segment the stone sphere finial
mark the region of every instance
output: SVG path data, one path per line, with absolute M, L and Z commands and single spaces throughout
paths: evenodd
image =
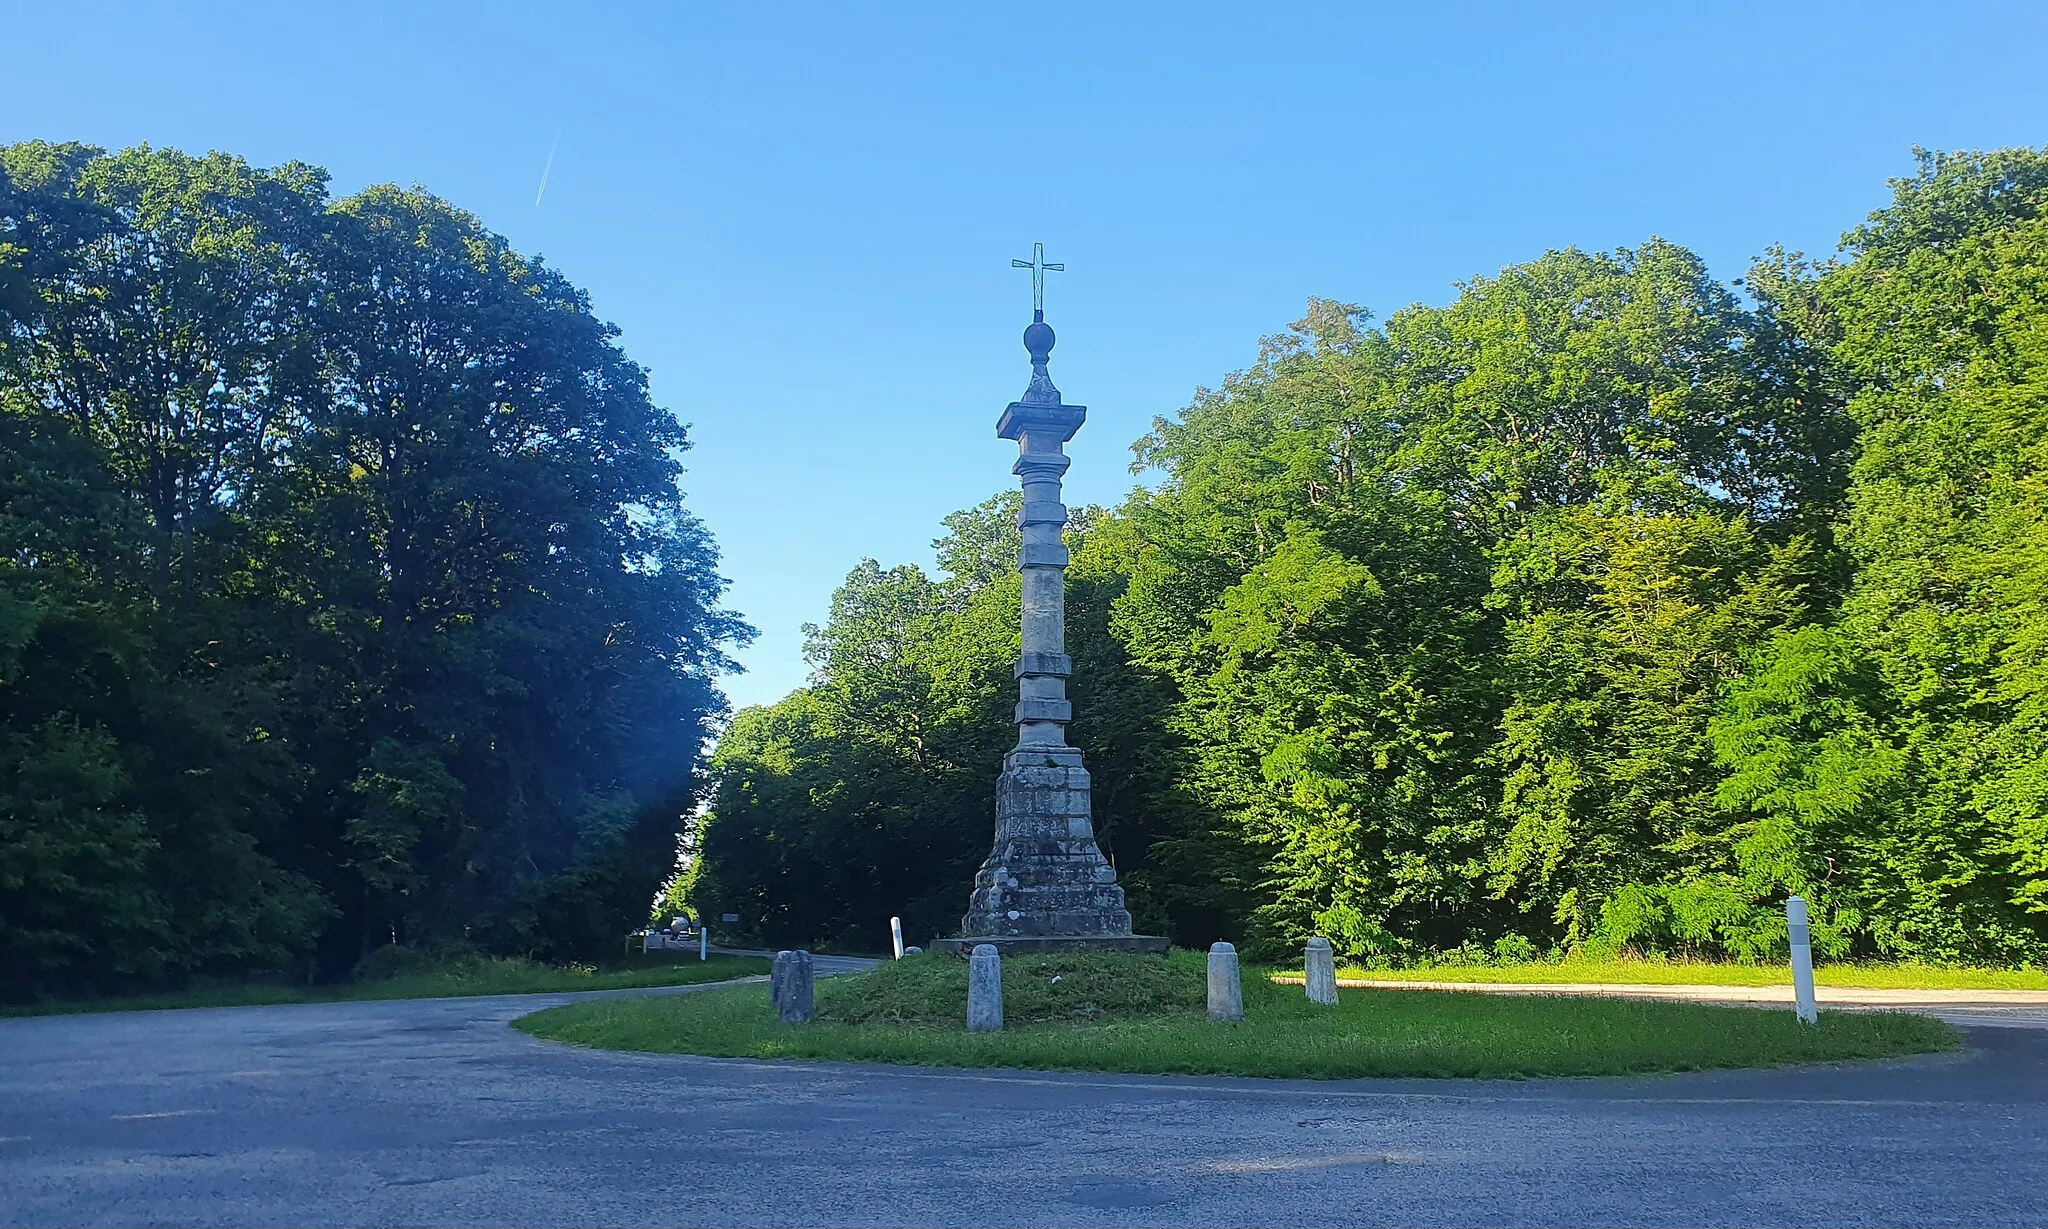
M 1055 331 L 1040 318 L 1028 326 L 1023 335 L 1023 341 L 1034 364 L 1041 364 L 1047 361 L 1056 341 Z

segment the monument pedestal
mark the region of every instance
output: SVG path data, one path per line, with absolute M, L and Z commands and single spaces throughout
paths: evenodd
M 1090 780 L 1077 749 L 1063 744 L 1021 746 L 1006 755 L 996 794 L 996 840 L 978 875 L 961 931 L 966 937 L 934 941 L 933 949 L 965 955 L 978 943 L 993 944 L 1003 955 L 1077 950 L 1163 953 L 1168 946 L 1164 937 L 1135 935 L 1113 868 L 1101 854 L 1092 827 Z

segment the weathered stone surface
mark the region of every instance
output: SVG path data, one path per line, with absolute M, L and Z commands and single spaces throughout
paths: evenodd
M 975 946 L 970 957 L 967 1010 L 967 1027 L 970 1032 L 1000 1031 L 1003 1026 L 1001 979 L 1001 957 L 996 947 L 986 943 Z
M 1333 1006 L 1338 1000 L 1333 949 L 1328 939 L 1321 937 L 1311 937 L 1305 945 L 1305 977 L 1306 995 L 1312 1002 Z
M 1207 965 L 1207 1012 L 1209 1020 L 1234 1022 L 1243 1020 L 1243 1008 L 1238 956 L 1232 944 L 1218 941 L 1210 949 Z
M 992 852 L 978 873 L 961 933 L 974 936 L 1130 936 L 1131 920 L 1113 871 L 1096 844 L 1090 811 L 1090 780 L 1077 749 L 1063 746 L 1020 747 L 1008 755 L 997 784 L 996 837 Z
M 813 965 L 811 954 L 805 950 L 778 952 L 771 973 L 771 999 L 777 1011 L 779 1022 L 784 1025 L 807 1023 L 813 1018 Z

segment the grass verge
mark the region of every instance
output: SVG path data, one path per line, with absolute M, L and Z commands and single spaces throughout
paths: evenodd
M 328 985 L 226 984 L 151 995 L 0 1003 L 0 1017 L 102 1012 L 345 1001 L 361 1001 L 622 989 L 705 983 L 767 973 L 770 963 L 762 958 L 717 956 L 701 964 L 693 955 L 687 959 L 650 959 L 601 970 L 583 966 L 556 966 L 515 958 L 475 957 L 393 976 Z
M 1339 969 L 1338 977 L 1385 981 L 1438 981 L 1501 984 L 1563 984 L 1567 983 L 1747 986 L 1790 985 L 1790 972 L 1785 965 L 1743 965 L 1728 963 L 1623 959 L 1619 960 L 1381 969 L 1350 967 Z M 1817 966 L 1815 973 L 1818 985 L 1878 989 L 1993 989 L 2048 990 L 2048 970 L 2014 970 L 1906 964 L 1834 964 Z
M 1395 991 L 1347 991 L 1334 1009 L 1309 1004 L 1298 988 L 1274 986 L 1263 969 L 1244 971 L 1245 1022 L 1223 1026 L 1203 1018 L 1202 956 L 1180 952 L 1164 961 L 1120 956 L 1013 958 L 1004 962 L 1005 1031 L 970 1035 L 964 1029 L 965 963 L 935 954 L 886 964 L 872 974 L 820 980 L 815 1023 L 780 1029 L 771 1014 L 765 986 L 744 986 L 675 997 L 594 1001 L 540 1011 L 513 1024 L 533 1036 L 599 1048 L 753 1058 L 847 1060 L 923 1065 L 1308 1078 L 1595 1076 L 1886 1058 L 1958 1048 L 1958 1034 L 1940 1021 L 1901 1013 L 1823 1012 L 1818 1028 L 1800 1026 L 1790 1012 L 1681 1003 Z

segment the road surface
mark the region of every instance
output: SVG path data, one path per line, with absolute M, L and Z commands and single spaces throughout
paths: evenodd
M 531 1039 L 506 1023 L 563 995 L 212 1009 L 0 1020 L 0 1225 L 911 1224 L 1204 1225 L 1531 1224 L 2048 1224 L 2048 1031 L 1973 1028 L 1967 1053 L 1890 1064 L 1614 1080 L 1302 1082 L 955 1071 L 736 1061 L 584 1051 Z

